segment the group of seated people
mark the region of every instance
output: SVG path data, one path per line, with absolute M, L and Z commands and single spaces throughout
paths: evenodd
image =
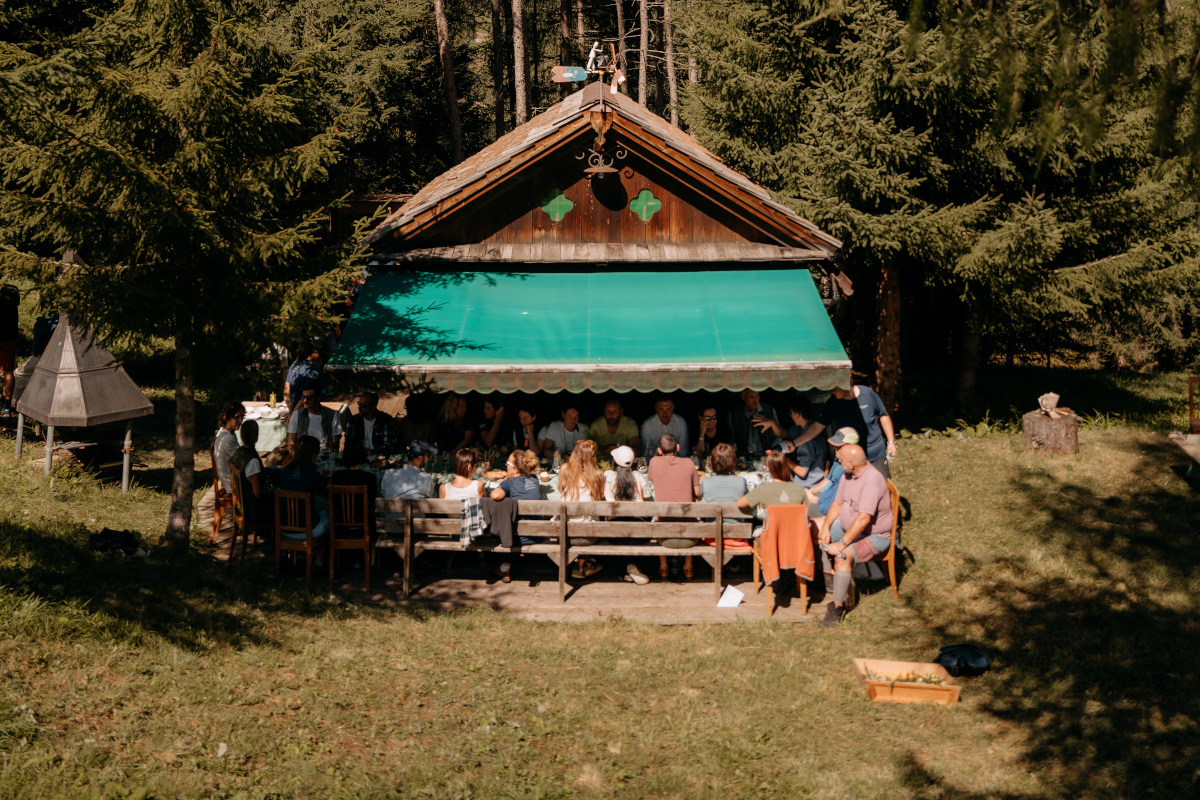
M 751 512 L 776 504 L 804 504 L 821 546 L 838 619 L 843 611 L 853 563 L 871 560 L 888 549 L 891 526 L 887 457 L 894 453 L 894 428 L 877 395 L 867 387 L 839 390 L 818 414 L 801 394 L 788 399 L 786 427 L 755 390 L 742 391 L 739 404 L 724 414 L 715 406 L 702 407 L 691 429 L 675 411 L 673 400 L 662 396 L 654 402 L 655 413 L 638 426 L 615 397 L 604 401 L 602 415 L 586 427 L 576 406 L 563 408 L 559 419 L 539 428 L 536 411 L 529 404 L 517 403 L 516 425 L 507 422 L 505 405 L 497 398 L 484 398 L 479 419 L 470 418 L 468 398 L 452 394 L 442 401 L 435 420 L 423 415 L 431 395 L 409 397 L 409 414 L 400 420 L 378 410 L 378 395 L 368 391 L 357 396 L 357 411 L 343 424 L 338 413 L 321 405 L 319 384 L 304 386 L 287 424 L 290 461 L 270 478 L 279 488 L 307 492 L 314 498 L 314 537 L 329 530 L 322 494 L 326 483 L 361 483 L 370 487 L 372 502 L 377 488 L 374 476 L 357 471 L 372 455 L 407 455 L 405 466 L 385 471 L 377 493 L 386 498 L 415 499 L 431 497 L 528 500 L 541 498 L 537 473 L 544 459 L 562 459 L 558 488 L 564 500 L 648 500 L 648 478 L 655 502 L 732 502 Z M 255 519 L 270 519 L 271 505 L 267 473 L 256 450 L 257 423 L 244 420 L 244 407 L 234 402 L 222 409 L 214 451 L 219 478 L 229 487 L 229 463 L 237 465 L 243 480 L 248 514 Z M 477 474 L 479 450 L 496 447 L 506 458 L 506 478 L 489 493 Z M 452 481 L 437 486 L 424 467 L 446 442 L 454 456 Z M 751 491 L 738 473 L 739 459 L 755 459 L 771 477 Z M 661 578 L 693 578 L 691 558 L 660 558 Z M 341 451 L 340 470 L 323 477 L 314 465 L 321 450 Z M 575 577 L 588 577 L 602 568 L 595 560 L 583 559 L 574 566 Z M 658 543 L 671 548 L 689 548 L 696 540 L 667 538 Z M 624 578 L 640 584 L 650 580 L 631 564 Z M 706 460 L 709 473 L 703 480 L 690 454 Z M 511 578 L 511 565 L 505 562 L 498 571 L 503 581 Z M 826 441 L 826 425 L 846 422 Z M 649 454 L 644 476 L 634 463 Z M 601 469 L 600 459 L 611 462 L 612 469 Z M 235 434 L 240 427 L 243 444 L 238 447 Z
M 798 394 L 789 399 L 785 420 L 751 388 L 743 391 L 734 407 L 720 408 L 715 405 L 697 406 L 692 424 L 676 413 L 675 401 L 665 396 L 654 398 L 653 413 L 639 424 L 627 414 L 617 396 L 605 398 L 599 415 L 588 425 L 579 405 L 567 405 L 550 412 L 555 417 L 547 423 L 539 418 L 544 412 L 527 397 L 484 396 L 476 413 L 467 395 L 412 395 L 408 400 L 408 411 L 399 440 L 423 439 L 432 443 L 445 453 L 455 453 L 463 447 L 495 448 L 505 453 L 518 449 L 532 451 L 542 458 L 566 460 L 581 441 L 592 440 L 605 460 L 615 447 L 628 446 L 636 457 L 652 457 L 662 434 L 674 435 L 681 456 L 708 456 L 718 443 L 732 444 L 741 458 L 760 459 L 770 450 L 790 442 L 796 451 L 797 476 L 815 486 L 823 473 L 824 431 L 828 428 L 854 427 L 872 465 L 889 477 L 887 458 L 896 451 L 893 423 L 877 393 L 859 384 L 848 389 L 836 388 L 817 414 L 806 397 Z
M 869 387 L 836 388 L 817 414 L 804 394 L 790 397 L 784 422 L 756 390 L 743 390 L 735 407 L 722 410 L 713 404 L 699 407 L 692 426 L 677 414 L 673 399 L 664 396 L 654 399 L 654 413 L 639 424 L 625 413 L 621 400 L 614 396 L 604 400 L 601 415 L 585 426 L 579 406 L 569 405 L 554 412 L 557 418 L 545 424 L 539 421 L 540 409 L 527 398 L 483 397 L 476 415 L 466 395 L 415 394 L 408 397 L 405 417 L 398 419 L 379 410 L 378 394 L 366 391 L 356 396 L 357 411 L 344 422 L 335 410 L 321 406 L 321 385 L 311 381 L 299 391 L 287 426 L 290 450 L 298 437 L 307 434 L 317 439 L 324 451 L 361 446 L 371 454 L 398 455 L 415 439 L 429 442 L 446 454 L 465 448 L 495 449 L 504 454 L 517 449 L 532 451 L 542 458 L 566 460 L 580 441 L 593 440 L 604 459 L 617 447 L 628 446 L 639 457 L 652 457 L 662 434 L 673 434 L 681 456 L 708 456 L 718 443 L 732 444 L 741 458 L 761 459 L 767 451 L 791 443 L 800 480 L 814 486 L 823 475 L 824 431 L 828 428 L 854 427 L 871 463 L 886 476 L 890 476 L 887 460 L 896 451 L 893 422 L 878 396 Z

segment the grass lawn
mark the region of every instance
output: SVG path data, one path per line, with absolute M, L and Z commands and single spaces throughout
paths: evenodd
M 1182 454 L 1159 432 L 1114 424 L 1083 432 L 1077 458 L 1046 458 L 1024 453 L 1019 434 L 903 440 L 895 474 L 910 513 L 901 541 L 910 554 L 898 604 L 889 592 L 870 587 L 857 611 L 838 629 L 773 623 L 664 627 L 610 620 L 587 624 L 528 623 L 485 611 L 437 615 L 367 607 L 356 598 L 309 596 L 300 580 L 276 583 L 258 568 L 216 564 L 198 536 L 192 554 L 132 560 L 95 556 L 87 548 L 87 535 L 105 526 L 135 529 L 156 540 L 168 505 L 159 488 L 139 488 L 126 497 L 85 477 L 43 479 L 38 468 L 15 464 L 9 438 L 0 447 L 0 798 L 713 797 L 911 798 L 1194 797 L 1200 794 L 1200 609 L 1198 605 L 1200 497 L 1179 476 Z M 856 682 L 849 659 L 858 656 L 928 661 L 942 644 L 975 641 L 995 657 L 995 670 L 965 684 L 960 705 L 948 707 L 871 704 Z M 166 452 L 154 451 L 151 467 L 168 466 Z

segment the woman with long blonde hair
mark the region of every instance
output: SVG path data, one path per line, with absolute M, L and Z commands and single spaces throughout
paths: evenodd
M 603 499 L 605 478 L 603 471 L 599 468 L 596 458 L 596 446 L 593 440 L 583 440 L 576 445 L 566 465 L 561 468 L 559 478 L 559 491 L 564 499 L 574 501 L 589 501 Z
M 564 500 L 586 502 L 604 499 L 605 476 L 596 461 L 596 443 L 591 440 L 584 440 L 576 444 L 566 465 L 562 467 L 559 474 L 558 489 Z M 601 570 L 601 566 L 593 559 L 581 558 L 577 562 L 571 577 L 587 578 Z M 596 543 L 596 539 L 572 537 L 572 542 L 584 546 Z M 571 518 L 570 522 L 581 522 L 594 521 L 595 517 L 587 516 Z

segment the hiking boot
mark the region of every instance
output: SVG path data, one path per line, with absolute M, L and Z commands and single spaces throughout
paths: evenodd
M 648 584 L 650 579 L 643 573 L 638 568 L 635 564 L 631 563 L 627 565 L 627 575 L 622 578 L 638 585 L 644 585 Z
M 845 606 L 838 606 L 831 603 L 828 607 L 825 615 L 821 622 L 821 627 L 834 627 L 841 623 L 844 617 L 846 611 Z
M 596 574 L 602 570 L 602 566 L 594 560 L 590 559 L 585 559 L 574 568 L 571 573 L 571 577 L 577 579 L 586 579 Z

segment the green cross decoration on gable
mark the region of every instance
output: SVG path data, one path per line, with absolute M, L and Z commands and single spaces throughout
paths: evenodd
M 558 222 L 562 220 L 570 210 L 574 208 L 574 203 L 559 189 L 555 189 L 552 194 L 543 199 L 541 209 L 547 213 L 553 222 Z
M 662 202 L 654 196 L 650 189 L 644 187 L 631 202 L 629 208 L 644 222 L 650 221 L 654 214 L 662 208 Z

